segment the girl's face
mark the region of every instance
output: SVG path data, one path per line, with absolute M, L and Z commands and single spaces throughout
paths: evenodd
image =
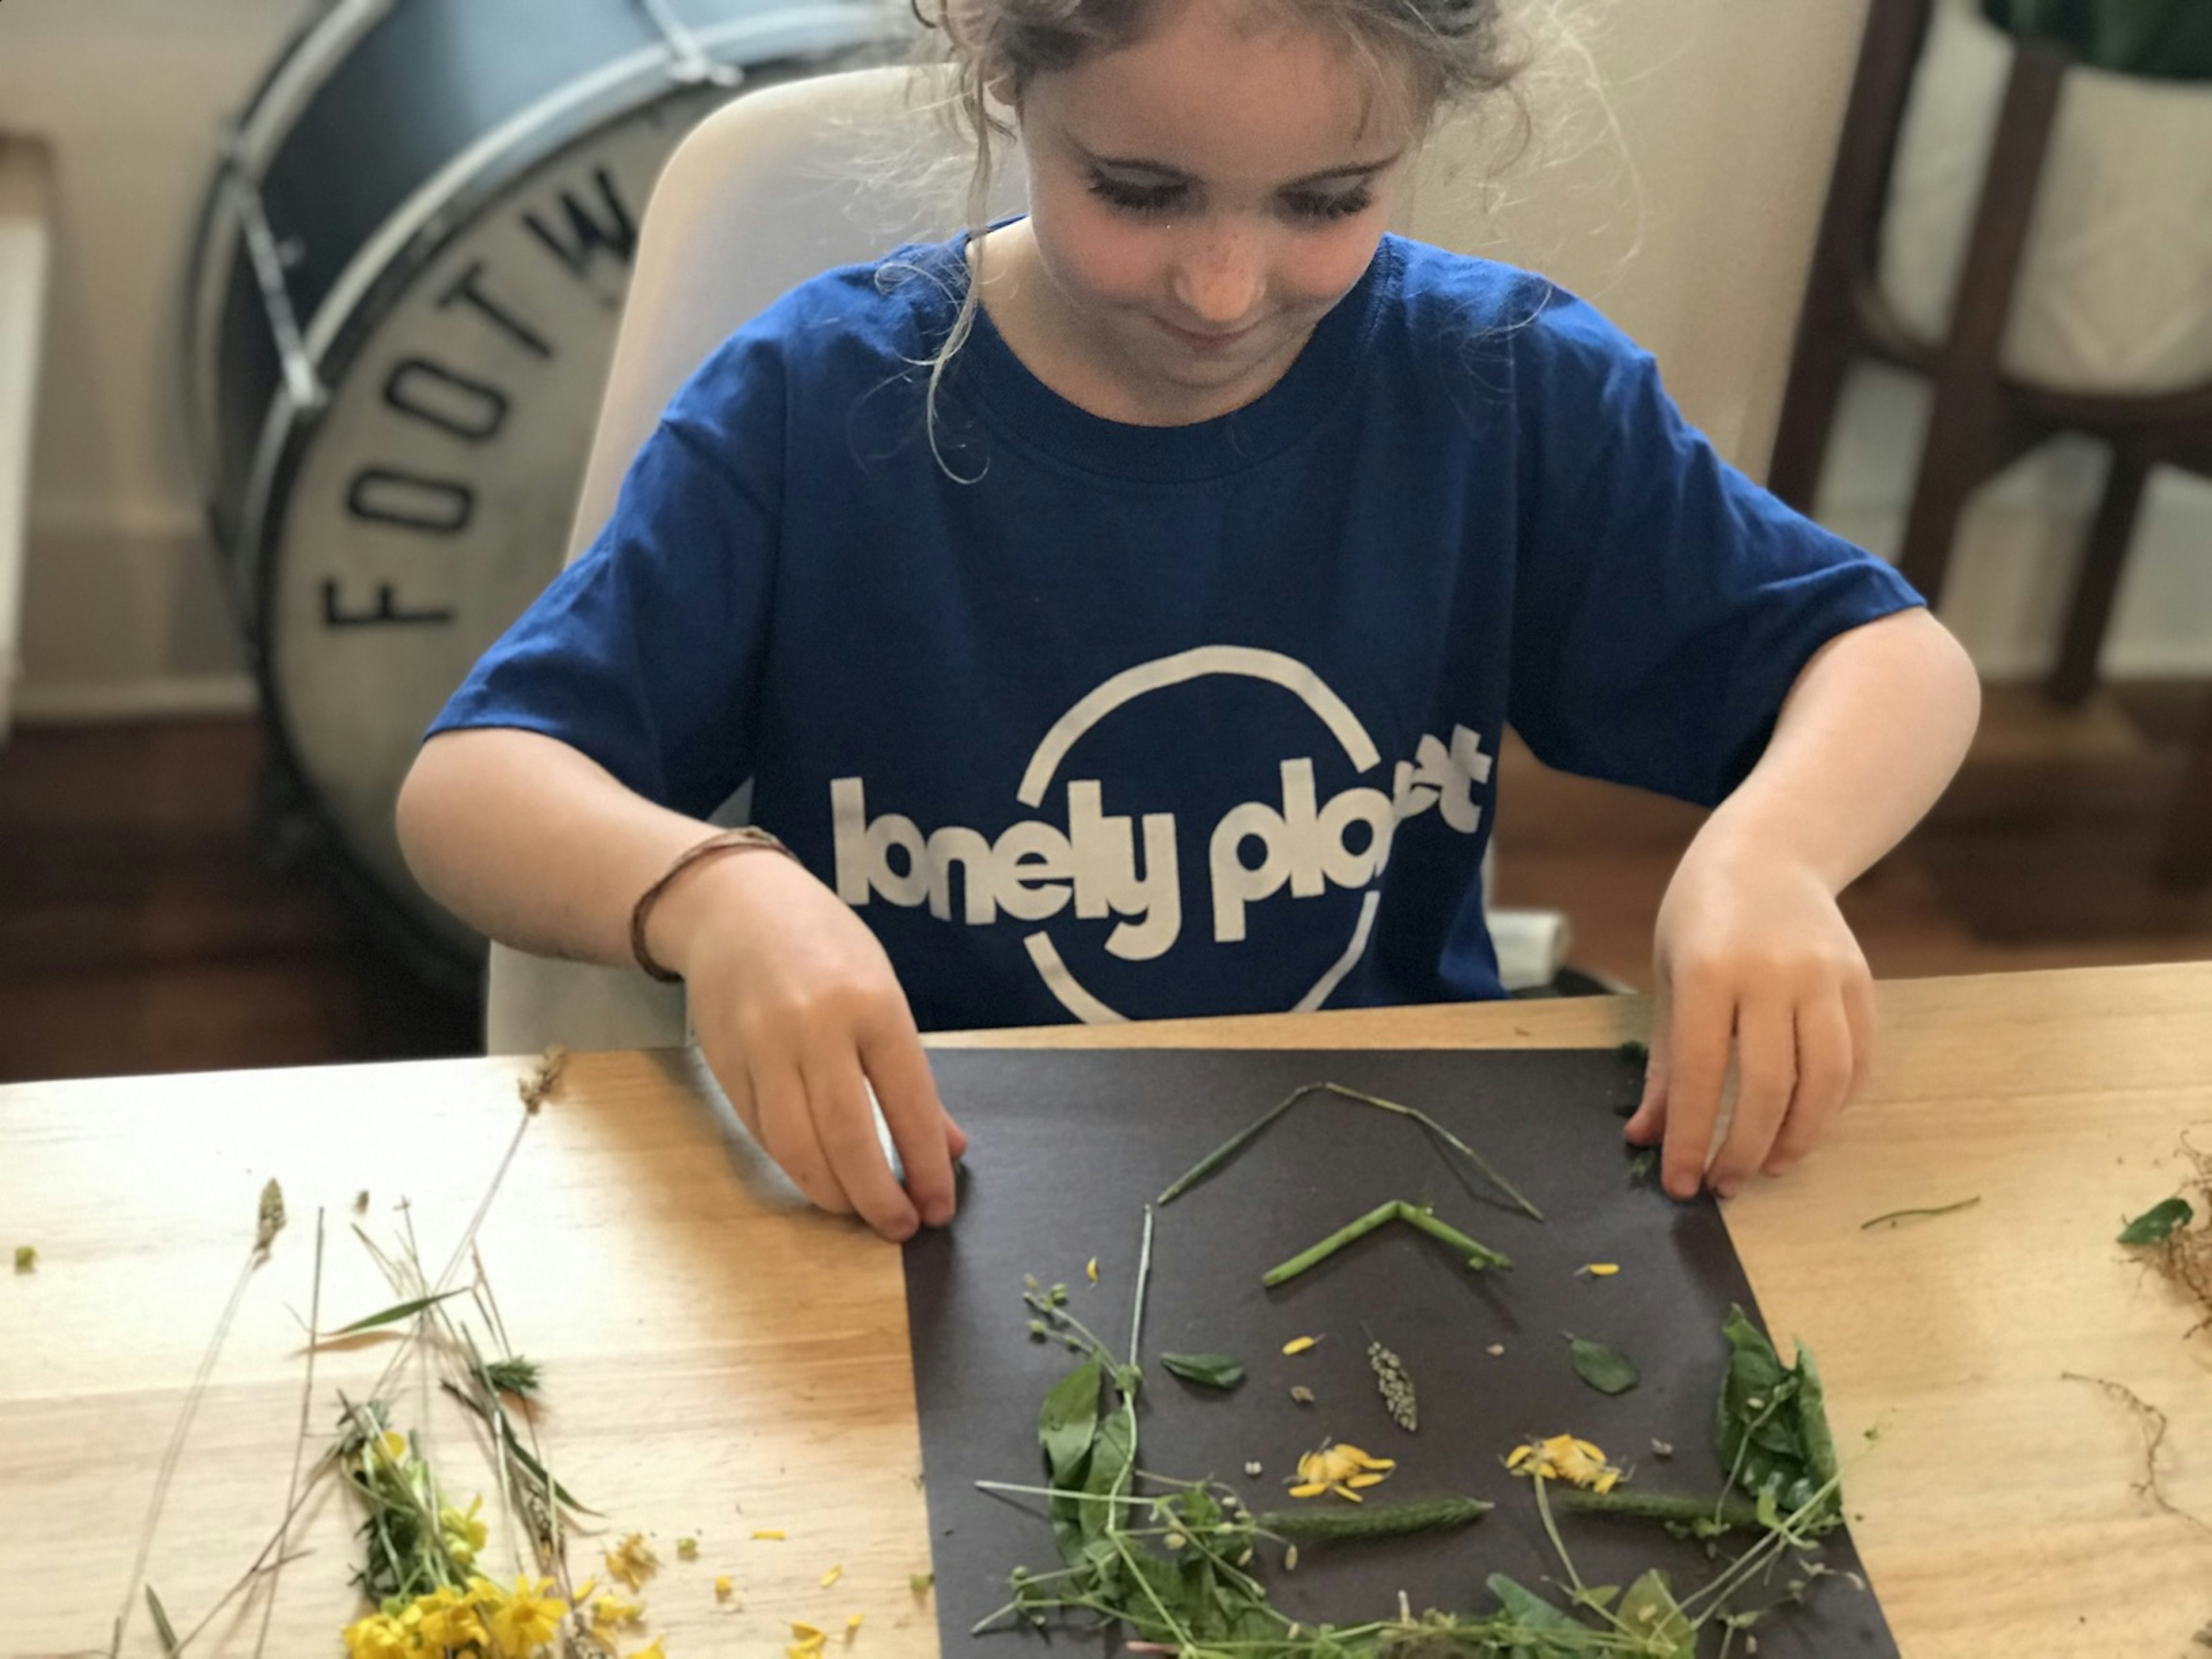
M 1288 368 L 1317 322 L 1364 274 L 1376 249 L 1414 137 L 1406 98 L 1377 82 L 1376 66 L 1346 41 L 1240 0 L 1169 0 L 1141 40 L 1031 81 L 1018 110 L 1030 184 L 1030 235 L 1047 283 L 1039 317 L 1061 337 L 1048 350 L 1076 401 L 1110 417 L 1165 425 L 1208 418 L 1258 398 Z

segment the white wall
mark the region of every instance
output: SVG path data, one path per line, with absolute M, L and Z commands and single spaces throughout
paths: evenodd
M 58 194 L 52 290 L 33 495 L 20 713 L 29 716 L 243 704 L 248 699 L 187 471 L 174 392 L 176 310 L 191 224 L 214 165 L 216 135 L 314 0 L 7 0 L 0 7 L 0 126 L 51 142 Z M 1431 239 L 1537 263 L 1597 301 L 1659 353 L 1677 396 L 1734 459 L 1759 471 L 1771 437 L 1790 328 L 1865 0 L 1608 0 L 1567 15 L 1586 58 L 1553 43 L 1528 82 L 1539 126 L 1536 147 L 1502 173 L 1481 138 L 1457 130 L 1438 145 L 1413 207 L 1415 229 Z M 1960 554 L 1948 613 L 1991 674 L 2033 673 L 2045 659 L 2097 465 L 2074 451 L 2027 467 L 1976 511 Z M 2155 489 L 2109 659 L 2120 672 L 2212 672 L 2211 490 L 2163 481 Z M 1841 529 L 1881 550 L 1893 543 L 1910 476 L 1912 389 L 1863 377 L 1831 471 L 1826 513 Z
M 313 0 L 9 0 L 0 6 L 0 128 L 46 138 L 53 159 L 56 233 L 32 502 L 19 714 L 250 704 L 189 474 L 174 380 L 179 293 L 192 222 L 214 168 L 219 124 L 241 105 L 283 42 L 318 8 Z

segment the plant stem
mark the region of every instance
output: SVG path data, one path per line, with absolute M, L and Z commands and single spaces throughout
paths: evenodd
M 1541 1212 L 1477 1151 L 1425 1112 L 1331 1082 L 1320 1086 L 1338 1096 L 1413 1119 L 1463 1156 L 1504 1194 L 1533 1219 L 1544 1220 Z
M 1565 1509 L 1581 1512 L 1616 1515 L 1686 1523 L 1698 1527 L 1716 1527 L 1730 1530 L 1752 1528 L 1759 1523 L 1754 1506 L 1723 1497 L 1717 1501 L 1682 1495 L 1617 1490 L 1605 1494 L 1589 1491 L 1564 1491 L 1561 1499 Z
M 1263 1285 L 1272 1289 L 1302 1273 L 1350 1244 L 1397 1218 L 1403 1206 L 1402 1200 L 1389 1200 L 1340 1229 L 1303 1252 L 1265 1273 L 1262 1277 Z
M 1447 1244 L 1462 1255 L 1468 1269 L 1478 1271 L 1490 1266 L 1510 1267 L 1511 1260 L 1436 1218 L 1429 1210 L 1401 1200 L 1388 1201 L 1352 1222 L 1298 1255 L 1267 1271 L 1262 1277 L 1263 1285 L 1273 1289 L 1305 1272 L 1337 1252 L 1393 1221 L 1402 1221 Z
M 1459 1251 L 1466 1258 L 1468 1267 L 1479 1271 L 1486 1267 L 1511 1267 L 1510 1258 L 1485 1245 L 1437 1218 L 1428 1208 L 1400 1201 L 1400 1218 Z
M 1147 1203 L 1144 1207 L 1142 1236 L 1133 1300 L 1128 1361 L 1129 1366 L 1135 1367 L 1139 1364 L 1140 1340 L 1146 1290 L 1151 1266 L 1154 1227 L 1154 1205 Z
M 1163 1207 L 1221 1168 L 1302 1098 L 1325 1086 L 1318 1084 L 1303 1085 L 1251 1123 L 1204 1157 L 1161 1193 L 1155 1202 Z
M 281 1225 L 281 1209 L 274 1218 L 269 1212 L 268 1191 L 265 1188 L 257 1215 L 257 1233 L 196 1373 L 157 1470 L 154 1491 L 142 1530 L 124 1599 L 113 1627 L 110 1659 L 118 1659 L 131 1614 L 135 1611 L 161 1514 L 192 1421 L 255 1268 L 266 1259 L 276 1228 Z
M 1931 1218 L 1956 1212 L 1978 1206 L 1981 1196 L 1977 1194 L 1965 1200 L 1939 1206 L 1900 1209 L 1878 1216 L 1861 1224 L 1861 1231 L 1866 1231 L 1886 1223 L 1894 1224 L 1909 1218 Z
M 317 1343 L 311 1340 L 307 1347 L 300 1413 L 284 1512 L 276 1537 L 277 1561 L 271 1570 L 269 1589 L 254 1649 L 255 1659 L 260 1659 L 264 1651 L 276 1603 L 278 1582 L 291 1518 L 298 1494 L 302 1458 L 309 1432 Z M 325 1212 L 318 1206 L 309 1325 L 311 1334 L 319 1329 L 319 1304 L 325 1246 Z

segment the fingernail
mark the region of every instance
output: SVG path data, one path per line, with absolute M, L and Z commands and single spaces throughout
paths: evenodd
M 1715 1183 L 1715 1195 L 1723 1200 L 1732 1199 L 1740 1189 L 1741 1182 L 1735 1177 Z
M 1668 1178 L 1665 1183 L 1667 1191 L 1675 1199 L 1686 1200 L 1694 1197 L 1697 1192 L 1697 1183 L 1693 1178 L 1676 1176 Z

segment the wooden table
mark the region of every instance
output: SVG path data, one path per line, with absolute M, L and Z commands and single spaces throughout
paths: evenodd
M 1908 1659 L 2012 1654 L 2182 1659 L 2212 1612 L 2212 1533 L 2143 1496 L 2144 1437 L 2129 1408 L 2067 1370 L 2121 1382 L 2169 1417 L 2160 1484 L 2173 1504 L 2212 1520 L 2212 1334 L 2185 1342 L 2198 1310 L 2112 1243 L 2118 1223 L 2180 1183 L 2178 1137 L 2212 1115 L 2212 963 L 1893 983 L 1881 988 L 1885 1043 L 1868 1092 L 1816 1158 L 1785 1182 L 1759 1183 L 1727 1208 L 1731 1229 L 1775 1330 L 1801 1335 L 1820 1352 L 1846 1463 L 1853 1527 Z M 515 1133 L 520 1060 L 479 1060 L 17 1086 L 0 1091 L 0 1245 L 37 1244 L 37 1270 L 0 1282 L 0 1500 L 12 1583 L 0 1621 L 0 1659 L 105 1648 L 164 1443 L 249 1243 L 261 1182 L 282 1179 L 293 1220 L 252 1282 L 184 1451 L 152 1553 L 150 1577 L 181 1628 L 216 1600 L 272 1532 L 283 1504 L 301 1400 L 301 1338 L 313 1288 L 316 1210 L 325 1214 L 325 1328 L 388 1301 L 349 1225 L 357 1194 L 380 1239 L 410 1221 L 426 1259 L 443 1261 Z M 514 1344 L 547 1367 L 543 1432 L 557 1474 L 618 1531 L 645 1530 L 669 1559 L 646 1596 L 671 1658 L 777 1650 L 790 1618 L 835 1627 L 864 1613 L 849 1659 L 903 1659 L 935 1651 L 932 1612 L 907 1583 L 928 1560 L 898 1256 L 853 1225 L 806 1212 L 775 1191 L 692 1060 L 672 1052 L 576 1056 L 559 1093 L 529 1125 L 479 1241 Z M 1642 1000 L 1613 998 L 989 1035 L 981 1043 L 1227 1046 L 1587 1046 L 1642 1033 Z M 332 1492 L 295 1530 L 268 1652 L 335 1655 L 334 1631 L 355 1612 L 349 1502 Z M 317 1434 L 335 1388 L 367 1389 L 390 1348 L 374 1339 L 317 1362 Z M 482 1453 L 451 1425 L 433 1429 L 433 1456 L 464 1495 L 481 1484 Z M 1896 1228 L 1862 1229 L 1877 1213 L 1980 1195 L 1974 1209 Z M 218 1621 L 192 1652 L 251 1654 L 258 1617 Z M 416 1387 L 398 1398 L 401 1416 L 439 1419 Z M 743 1607 L 717 1607 L 712 1579 L 732 1577 Z M 128 1652 L 157 1651 L 142 1608 Z M 672 1559 L 674 1538 L 700 1539 L 696 1561 Z

